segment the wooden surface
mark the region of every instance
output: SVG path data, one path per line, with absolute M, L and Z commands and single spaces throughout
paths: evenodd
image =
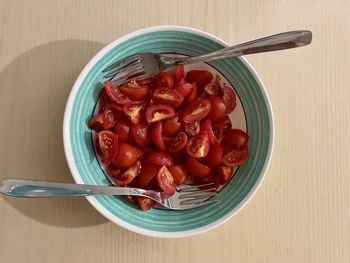
M 350 262 L 350 157 L 350 48 L 350 2 L 346 0 L 248 1 L 202 1 L 198 0 L 120 1 L 24 1 L 0 0 L 0 177 L 18 177 L 73 182 L 65 160 L 62 142 L 62 122 L 65 103 L 75 78 L 88 60 L 107 43 L 127 33 L 146 26 L 172 24 L 191 26 L 212 33 L 232 44 L 279 32 L 297 29 L 311 29 L 314 35 L 313 44 L 304 48 L 274 53 L 254 55 L 247 57 L 260 75 L 268 90 L 275 114 L 276 138 L 273 158 L 264 183 L 253 199 L 239 214 L 217 229 L 195 237 L 169 240 L 149 238 L 132 233 L 109 222 L 93 209 L 84 198 L 70 198 L 43 200 L 29 200 L 0 197 L 0 263 L 81 262 L 169 262 L 260 262 Z

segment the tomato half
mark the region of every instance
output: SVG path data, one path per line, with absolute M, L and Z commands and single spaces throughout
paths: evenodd
M 166 193 L 171 194 L 175 193 L 176 189 L 176 184 L 172 175 L 166 166 L 162 166 L 160 170 L 158 172 L 156 177 L 157 179 L 158 184 L 162 191 L 163 191 Z
M 134 147 L 127 143 L 120 143 L 118 149 L 118 151 L 114 159 L 113 158 L 113 162 L 117 167 L 122 168 L 127 168 L 131 166 L 136 160 L 138 155 L 137 151 Z
M 164 140 L 163 135 L 163 123 L 161 122 L 156 122 L 153 126 L 151 136 L 153 144 L 159 149 L 161 150 L 165 150 L 166 149 Z
M 194 81 L 194 83 L 192 83 L 192 90 L 186 102 L 188 104 L 189 104 L 196 100 L 198 96 L 198 90 L 197 85 Z
M 205 86 L 204 88 L 205 92 L 209 95 L 214 95 L 221 96 L 223 95 L 223 91 L 220 85 L 216 82 L 211 82 L 206 85 Z
M 248 149 L 247 147 L 243 149 L 235 149 L 224 155 L 222 159 L 223 163 L 227 166 L 232 167 L 238 166 L 245 162 L 247 160 L 248 156 Z
M 107 119 L 105 117 L 103 113 L 101 113 L 96 115 L 89 121 L 88 126 L 90 129 L 99 132 L 97 131 L 106 130 L 112 128 L 113 124 Z
M 210 119 L 205 119 L 201 124 L 201 130 L 207 132 L 209 139 L 210 145 L 216 146 L 220 145 L 220 141 L 216 137 L 212 129 L 212 127 Z
M 174 80 L 170 73 L 166 72 L 159 72 L 154 78 L 154 82 L 156 87 L 163 87 L 172 88 L 174 84 Z
M 220 124 L 214 124 L 216 123 L 212 124 L 212 130 L 215 137 L 218 142 L 221 143 L 223 139 L 224 135 L 223 137 L 223 126 Z
M 167 145 L 167 147 L 168 151 L 172 153 L 176 153 L 181 151 L 186 147 L 188 140 L 188 138 L 185 132 L 181 132 L 175 137 L 177 138 L 172 139 Z
M 200 122 L 198 121 L 191 123 L 185 123 L 185 130 L 188 135 L 193 136 L 197 135 L 199 133 L 200 129 Z
M 154 122 L 163 120 L 171 118 L 175 115 L 175 113 L 174 109 L 167 105 L 161 104 L 157 105 L 153 105 L 148 108 L 146 112 L 146 119 L 148 123 L 152 123 Z
M 164 151 L 152 150 L 151 150 L 144 154 L 143 161 L 146 163 L 155 164 L 153 165 L 162 166 L 172 166 L 173 164 L 173 157 L 168 153 Z
M 118 137 L 119 142 L 130 142 L 130 124 L 128 120 L 126 120 L 124 116 L 118 120 L 114 129 L 114 133 L 119 136 Z
M 224 94 L 223 98 L 225 105 L 226 113 L 230 113 L 235 109 L 236 105 L 236 97 L 235 93 L 232 88 L 226 87 L 226 85 L 223 89 Z
M 226 114 L 226 109 L 224 101 L 221 97 L 215 96 L 211 96 L 213 97 L 209 97 L 209 100 L 211 105 L 211 109 L 209 114 L 208 117 L 209 118 L 213 121 L 214 121 L 218 122 L 223 120 Z
M 213 77 L 213 76 L 209 71 L 201 70 L 192 70 L 187 73 L 186 78 L 187 81 L 193 83 L 195 82 L 200 89 L 212 81 Z
M 143 115 L 143 111 L 145 107 L 145 103 L 143 102 L 131 102 L 126 105 L 124 105 L 123 110 L 128 119 L 134 124 L 139 124 L 142 120 Z
M 218 165 L 222 162 L 223 148 L 220 144 L 219 146 L 215 146 L 211 147 L 210 148 L 209 152 L 206 158 L 206 164 L 210 167 L 214 167 Z
M 184 98 L 186 98 L 191 94 L 193 89 L 193 85 L 189 83 L 179 83 L 176 88 L 176 91 L 181 94 Z M 193 100 L 198 96 L 196 94 L 192 95 L 195 96 Z
M 109 165 L 113 159 L 114 159 L 118 151 L 118 136 L 116 136 L 113 132 L 106 130 L 105 130 L 98 133 L 99 142 L 99 146 L 102 153 L 101 160 L 102 164 Z
M 246 147 L 248 143 L 249 137 L 247 133 L 239 129 L 232 129 L 228 131 L 227 132 L 224 137 L 223 141 L 231 145 L 236 149 L 242 149 Z
M 158 88 L 154 91 L 153 95 L 153 99 L 155 103 L 164 104 L 168 105 L 174 108 L 178 108 L 181 104 L 183 102 L 184 98 L 180 93 L 173 89 L 169 88 Z
M 187 107 L 184 112 L 183 117 L 183 121 L 186 123 L 190 123 L 204 119 L 210 112 L 211 110 L 211 105 L 209 100 L 203 98 L 199 98 L 187 106 Z
M 209 138 L 207 132 L 202 131 L 197 135 L 192 137 L 188 142 L 186 148 L 187 153 L 191 156 L 195 158 L 200 158 L 204 157 L 208 154 L 210 146 L 209 142 Z
M 182 115 L 180 114 L 178 114 L 173 117 L 165 121 L 165 122 L 163 126 L 163 132 L 165 136 L 172 137 L 176 136 L 183 128 Z
M 137 196 L 136 199 L 139 206 L 143 211 L 146 211 L 150 209 L 154 206 L 156 202 L 153 200 L 149 198 L 140 196 Z
M 125 86 L 121 86 L 120 88 L 120 92 L 128 97 L 133 100 L 140 100 L 144 99 L 147 93 L 149 87 L 146 85 L 138 85 L 134 87 L 130 86 L 131 85 L 127 85 Z
M 176 83 L 180 81 L 183 78 L 184 74 L 184 66 L 182 65 L 178 65 L 177 67 L 176 65 L 175 73 L 175 77 L 174 79 Z
M 140 161 L 136 161 L 131 166 L 118 176 L 115 179 L 116 182 L 118 186 L 126 186 L 130 184 L 139 174 L 141 170 L 141 163 Z
M 158 172 L 160 168 L 160 166 L 152 165 L 154 164 L 143 163 L 142 166 L 140 174 L 137 177 L 134 182 L 135 186 L 140 188 L 144 187 L 151 181 L 153 177 L 155 177 Z
M 106 90 L 104 87 L 101 91 L 101 92 L 98 102 L 98 113 L 103 113 L 105 109 L 105 107 L 111 103 L 111 100 L 107 94 Z
M 112 125 L 112 128 L 116 123 L 117 121 L 123 113 L 123 109 L 117 105 L 109 104 L 105 106 L 105 109 L 103 113 L 105 117 Z
M 216 171 L 216 176 L 218 177 L 219 183 L 219 184 L 223 185 L 232 177 L 233 173 L 233 168 L 228 166 L 220 166 Z
M 122 174 L 123 170 L 119 168 L 115 165 L 113 163 L 109 163 L 111 164 L 106 167 L 106 171 L 110 177 L 116 178 Z
M 186 162 L 185 166 L 188 172 L 197 177 L 207 177 L 211 175 L 213 171 L 211 168 L 201 163 L 195 159 L 189 156 L 188 156 L 186 160 Z
M 122 93 L 120 91 L 119 87 L 114 87 L 110 81 L 106 81 L 104 84 L 104 88 L 105 88 L 107 94 L 111 100 L 118 104 L 124 105 L 129 103 L 131 102 L 130 98 L 129 98 Z
M 176 184 L 179 185 L 184 183 L 187 177 L 188 172 L 187 171 L 184 165 L 172 165 L 169 170 L 173 177 Z
M 131 133 L 136 143 L 141 147 L 145 147 L 149 145 L 151 141 L 151 134 L 150 127 L 144 124 L 137 124 L 135 125 L 131 125 Z

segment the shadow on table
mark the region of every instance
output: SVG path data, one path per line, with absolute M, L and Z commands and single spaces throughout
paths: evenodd
M 104 44 L 95 42 L 79 40 L 65 40 L 47 43 L 31 49 L 18 57 L 4 68 L 0 73 L 0 92 L 1 96 L 0 115 L 2 120 L 6 117 L 10 124 L 1 124 L 0 138 L 11 141 L 5 142 L 6 147 L 1 147 L 0 154 L 2 165 L 6 174 L 0 174 L 0 178 L 19 178 L 65 182 L 73 182 L 64 155 L 62 132 L 62 127 L 65 104 L 72 86 L 80 71 L 89 60 Z M 102 216 L 83 198 L 78 197 L 74 198 L 27 199 L 6 197 L 2 198 L 18 211 L 29 217 L 46 224 L 65 227 L 82 227 L 104 223 L 108 221 Z M 11 114 L 10 118 L 2 114 Z

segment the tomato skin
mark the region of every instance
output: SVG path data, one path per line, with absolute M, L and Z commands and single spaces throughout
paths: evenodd
M 201 131 L 198 135 L 191 137 L 188 142 L 186 148 L 187 153 L 191 156 L 195 158 L 200 158 L 204 157 L 208 154 L 210 147 L 209 142 L 209 138 L 207 132 Z
M 120 143 L 118 148 L 118 152 L 112 162 L 118 167 L 124 169 L 129 167 L 136 161 L 137 157 L 138 154 L 136 149 L 134 147 L 127 143 Z
M 169 170 L 173 177 L 176 184 L 179 185 L 184 183 L 187 177 L 188 173 L 184 165 L 172 165 Z
M 110 104 L 111 104 L 111 100 L 107 94 L 106 90 L 104 87 L 101 91 L 100 96 L 98 100 L 98 113 L 103 113 L 105 109 L 106 106 Z
M 177 67 L 176 65 L 175 76 L 174 80 L 176 84 L 178 82 L 183 78 L 184 74 L 184 67 L 183 65 L 179 65 Z
M 109 165 L 111 162 L 115 157 L 118 151 L 118 136 L 116 136 L 113 132 L 106 130 L 104 130 L 100 132 L 99 131 L 98 136 L 99 146 L 102 153 L 101 158 L 101 162 L 106 165 Z
M 193 83 L 195 82 L 200 89 L 212 81 L 213 77 L 213 76 L 209 71 L 201 70 L 192 70 L 188 72 L 186 76 L 187 81 Z
M 226 115 L 226 107 L 224 101 L 221 97 L 215 96 L 211 96 L 213 97 L 209 97 L 210 105 L 211 103 L 211 108 L 210 112 L 208 116 L 212 121 L 217 122 L 222 121 Z
M 162 166 L 158 172 L 156 176 L 158 184 L 162 191 L 163 191 L 166 193 L 171 194 L 175 193 L 176 189 L 176 184 L 172 175 L 166 166 Z
M 128 168 L 122 173 L 118 175 L 115 179 L 115 183 L 116 182 L 118 186 L 126 186 L 128 185 L 137 177 L 141 170 L 141 162 L 137 160 L 136 162 L 135 162 Z
M 242 164 L 247 160 L 248 156 L 248 149 L 247 147 L 243 149 L 235 149 L 226 154 L 222 157 L 222 161 L 225 165 L 230 167 L 234 167 L 238 166 Z
M 169 152 L 174 153 L 176 153 L 182 151 L 186 146 L 188 142 L 188 138 L 185 132 L 180 132 L 171 142 L 167 144 L 167 148 Z
M 222 162 L 223 148 L 220 144 L 219 146 L 215 146 L 210 148 L 209 152 L 206 158 L 206 164 L 210 167 L 214 167 L 218 165 Z
M 211 168 L 201 163 L 195 159 L 190 156 L 188 156 L 186 160 L 185 166 L 188 172 L 197 177 L 207 177 L 211 175 L 213 171 Z
M 236 149 L 242 149 L 246 147 L 248 143 L 249 137 L 247 133 L 239 129 L 232 129 L 228 131 L 227 132 L 224 137 L 223 141 L 231 145 Z
M 130 142 L 130 124 L 128 120 L 127 121 L 125 117 L 123 117 L 118 120 L 114 129 L 114 133 L 119 136 L 118 137 L 119 142 Z
M 170 106 L 175 109 L 179 107 L 182 103 L 184 99 L 184 98 L 180 93 L 173 89 L 167 88 L 158 88 L 154 91 L 153 95 L 153 99 L 155 103 L 161 104 L 165 104 Z
M 172 75 L 167 72 L 159 72 L 154 78 L 155 86 L 158 87 L 163 87 L 172 88 L 174 84 L 174 81 Z
M 143 116 L 143 111 L 145 107 L 145 103 L 144 102 L 140 102 L 134 101 L 136 102 L 131 102 L 125 105 L 124 104 L 123 110 L 125 114 L 132 124 L 137 124 L 141 123 Z
M 190 123 L 204 119 L 210 112 L 211 110 L 211 105 L 209 100 L 203 98 L 199 98 L 187 106 L 183 114 L 183 121 L 186 123 Z
M 223 98 L 225 105 L 226 113 L 228 114 L 232 112 L 235 109 L 236 105 L 236 95 L 234 91 L 230 88 L 225 86 L 223 89 L 224 94 Z
M 135 87 L 121 86 L 120 88 L 120 92 L 132 100 L 136 100 L 136 101 L 144 99 L 148 91 L 149 87 L 146 85 L 138 85 Z
M 188 135 L 193 136 L 197 135 L 200 131 L 200 122 L 198 121 L 191 123 L 185 123 L 185 130 Z
M 112 128 L 113 125 L 112 124 L 108 119 L 106 119 L 103 113 L 101 113 L 96 115 L 89 121 L 88 126 L 90 129 L 98 132 L 102 130 L 106 130 Z
M 167 105 L 161 104 L 157 105 L 153 105 L 149 107 L 146 111 L 146 121 L 149 123 L 151 123 L 167 119 L 172 118 L 175 114 L 175 113 L 174 109 Z
M 121 93 L 119 87 L 114 87 L 110 81 L 106 81 L 104 84 L 104 88 L 105 88 L 107 94 L 112 101 L 118 104 L 125 105 L 131 102 L 131 101 L 128 97 Z
M 152 165 L 154 164 L 143 163 L 142 166 L 140 174 L 137 176 L 134 182 L 135 182 L 135 186 L 140 188 L 144 187 L 149 184 L 149 183 L 156 175 L 161 167 L 160 166 Z
M 153 200 L 149 198 L 141 196 L 136 196 L 136 200 L 140 208 L 144 211 L 146 211 L 150 209 L 154 206 L 156 202 Z
M 156 165 L 159 166 L 172 166 L 173 164 L 173 157 L 168 153 L 164 151 L 152 150 L 151 150 L 146 153 L 145 154 L 143 158 L 143 162 Z
M 118 119 L 122 116 L 123 112 L 123 109 L 117 105 L 109 104 L 105 106 L 105 109 L 103 113 L 105 117 L 112 125 L 112 127 L 115 126 L 116 123 Z
M 194 83 L 192 83 L 192 90 L 188 98 L 186 103 L 189 104 L 196 100 L 198 96 L 198 90 L 197 85 L 194 81 Z
M 217 176 L 218 178 L 219 184 L 224 185 L 233 175 L 233 168 L 228 166 L 220 166 L 216 171 Z
M 216 137 L 212 129 L 211 123 L 210 119 L 205 119 L 201 124 L 201 129 L 202 131 L 206 131 L 208 135 L 209 139 L 210 145 L 216 146 L 220 145 L 220 143 L 218 139 Z
M 223 95 L 223 91 L 220 85 L 216 82 L 211 82 L 206 85 L 205 85 L 204 89 L 207 94 L 210 95 L 222 96 Z
M 173 117 L 165 121 L 165 122 L 163 126 L 163 132 L 165 136 L 172 137 L 176 136 L 183 128 L 182 115 L 180 114 L 178 114 Z
M 145 147 L 149 145 L 151 141 L 151 134 L 150 127 L 144 124 L 138 124 L 136 125 L 131 125 L 131 133 L 136 143 L 141 147 Z
M 177 86 L 175 90 L 179 93 L 185 98 L 186 98 L 192 93 L 193 89 L 193 85 L 189 83 L 182 83 L 180 82 Z M 198 95 L 194 94 L 193 96 L 196 96 L 192 99 L 194 100 L 196 97 Z
M 111 164 L 106 167 L 106 171 L 110 177 L 113 177 L 114 179 L 118 177 L 123 171 L 123 170 L 119 168 L 112 163 L 109 163 Z
M 151 135 L 152 141 L 157 148 L 161 150 L 165 150 L 166 149 L 165 144 L 163 137 L 163 123 L 159 121 L 154 124 L 152 128 L 152 132 Z

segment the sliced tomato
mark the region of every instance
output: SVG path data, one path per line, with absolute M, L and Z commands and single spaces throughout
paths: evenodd
M 209 153 L 208 154 L 206 158 L 206 164 L 210 167 L 214 167 L 218 165 L 222 162 L 223 148 L 221 145 L 216 146 L 210 147 Z
M 172 153 L 172 156 L 174 160 L 174 162 L 173 160 L 174 164 L 184 164 L 186 159 L 187 153 L 184 151 L 176 153 Z
M 118 149 L 118 151 L 114 159 L 113 158 L 113 162 L 117 167 L 122 168 L 124 169 L 129 167 L 136 161 L 137 157 L 138 154 L 136 149 L 134 147 L 127 143 L 120 143 Z
M 203 131 L 201 131 L 198 135 L 194 136 L 191 138 L 189 140 L 186 147 L 186 150 L 189 155 L 195 158 L 200 158 L 204 157 L 208 154 L 210 146 L 209 142 L 209 138 L 207 132 Z
M 161 167 L 151 164 L 147 163 L 143 163 L 142 166 L 140 174 L 137 177 L 134 182 L 136 187 L 142 188 L 149 184 L 153 177 L 155 177 Z
M 210 119 L 205 119 L 201 124 L 201 129 L 202 131 L 206 131 L 208 135 L 209 139 L 210 145 L 216 146 L 220 145 L 220 141 L 216 137 L 213 131 Z
M 99 132 L 97 131 L 105 130 L 109 129 L 113 127 L 113 124 L 107 119 L 105 117 L 103 113 L 95 115 L 90 121 L 89 120 L 88 126 L 90 129 Z
M 247 147 L 243 149 L 235 149 L 224 155 L 222 159 L 223 163 L 227 166 L 232 167 L 238 166 L 245 162 L 247 160 L 248 156 L 248 149 Z
M 104 87 L 101 91 L 101 92 L 98 102 L 98 111 L 99 113 L 103 113 L 105 109 L 106 106 L 110 104 L 111 104 L 111 100 L 107 94 L 106 90 Z
M 207 177 L 211 175 L 213 171 L 211 168 L 201 163 L 197 160 L 189 156 L 188 156 L 186 160 L 186 162 L 185 166 L 188 172 L 197 177 Z
M 127 85 L 120 87 L 120 92 L 125 95 L 132 100 L 136 100 L 136 101 L 144 99 L 146 95 L 149 88 L 147 85 L 135 85 L 133 86 Z
M 138 124 L 142 121 L 143 113 L 143 112 L 145 108 L 145 103 L 143 102 L 131 102 L 126 105 L 124 105 L 123 110 L 128 119 L 130 120 L 132 124 Z
M 111 100 L 118 104 L 125 105 L 131 102 L 130 98 L 121 93 L 119 87 L 114 87 L 110 81 L 106 81 L 104 84 L 104 88 L 105 88 L 107 94 Z
M 172 175 L 166 166 L 162 166 L 160 170 L 158 172 L 156 177 L 157 179 L 158 184 L 162 191 L 163 191 L 166 193 L 171 194 L 175 193 L 176 189 L 176 184 Z
M 219 183 L 219 184 L 223 185 L 228 182 L 228 180 L 232 177 L 233 173 L 233 168 L 228 166 L 220 166 L 216 171 L 216 175 L 218 179 Z
M 161 104 L 157 105 L 153 105 L 148 108 L 146 112 L 146 119 L 148 123 L 151 123 L 167 119 L 172 118 L 175 114 L 175 113 L 174 109 L 167 105 Z
M 184 99 L 184 98 L 180 93 L 173 89 L 169 88 L 158 88 L 154 91 L 153 95 L 153 99 L 155 103 L 164 104 L 171 106 L 171 107 L 176 109 L 177 108 L 180 106 Z
M 130 184 L 139 174 L 141 170 L 141 162 L 137 160 L 136 162 L 135 162 L 127 169 L 122 173 L 115 178 L 115 180 L 118 186 L 126 186 Z
M 227 132 L 224 137 L 223 141 L 231 145 L 236 149 L 242 149 L 246 147 L 248 143 L 249 137 L 247 133 L 239 129 L 232 129 L 228 131 Z
M 114 159 L 118 151 L 118 137 L 113 132 L 106 130 L 105 130 L 98 133 L 99 142 L 99 146 L 102 153 L 101 160 L 102 164 L 109 165 L 113 159 Z
M 110 177 L 116 178 L 120 176 L 123 171 L 123 170 L 118 167 L 112 163 L 109 163 L 111 164 L 107 166 L 106 171 Z
M 118 120 L 114 129 L 114 133 L 119 136 L 118 137 L 119 142 L 130 142 L 130 124 L 128 120 L 123 116 Z
M 183 114 L 178 114 L 173 117 L 165 121 L 164 125 L 163 126 L 163 132 L 165 136 L 172 137 L 176 136 L 183 128 L 182 115 Z
M 226 109 L 224 101 L 221 97 L 215 96 L 211 96 L 213 97 L 209 97 L 210 105 L 211 103 L 211 108 L 210 112 L 208 116 L 211 120 L 215 122 L 215 121 L 218 122 L 223 120 L 227 113 L 226 114 Z
M 159 149 L 161 150 L 165 150 L 166 149 L 164 140 L 163 135 L 163 123 L 159 121 L 160 122 L 157 122 L 153 125 L 152 130 L 151 136 L 153 144 Z
M 156 202 L 153 200 L 149 198 L 140 196 L 137 196 L 136 199 L 139 206 L 143 211 L 146 211 L 150 209 L 154 206 Z
M 184 74 L 184 66 L 182 65 L 178 65 L 177 67 L 176 65 L 175 74 L 175 79 L 174 77 L 175 83 L 177 83 L 183 78 Z
M 198 96 L 198 90 L 197 85 L 194 81 L 194 83 L 192 83 L 192 90 L 186 102 L 188 104 L 189 104 L 196 100 Z
M 223 91 L 220 85 L 216 82 L 211 82 L 207 84 L 206 84 L 204 88 L 204 91 L 209 95 L 214 95 L 221 96 L 223 95 Z
M 224 135 L 223 137 L 223 128 L 221 124 L 220 125 L 216 124 L 212 124 L 212 130 L 215 137 L 218 142 L 221 143 L 223 139 Z
M 193 136 L 197 135 L 200 131 L 200 122 L 198 121 L 191 123 L 185 123 L 185 130 L 188 135 Z
M 184 183 L 187 177 L 188 172 L 187 171 L 184 165 L 172 165 L 169 170 L 173 177 L 176 184 L 179 185 Z
M 230 113 L 235 109 L 236 105 L 236 97 L 235 93 L 232 88 L 225 86 L 223 89 L 224 94 L 223 98 L 225 105 L 226 113 Z
M 209 71 L 201 70 L 192 70 L 187 73 L 186 78 L 187 81 L 193 83 L 195 82 L 200 89 L 212 81 L 213 77 L 213 76 Z
M 184 112 L 183 117 L 183 121 L 186 123 L 191 123 L 202 120 L 203 119 L 208 115 L 211 110 L 211 105 L 209 100 L 203 98 L 199 98 L 187 106 L 187 107 Z
M 173 164 L 173 157 L 168 153 L 164 151 L 152 150 L 151 150 L 145 154 L 143 158 L 143 160 L 146 164 L 147 163 L 159 166 L 172 166 Z
M 229 117 L 227 115 L 220 123 L 222 126 L 223 130 L 223 134 L 226 134 L 232 127 L 232 123 Z
M 172 139 L 167 145 L 167 147 L 168 151 L 172 153 L 176 153 L 181 151 L 186 147 L 188 140 L 188 138 L 185 132 L 181 132 L 175 137 L 177 138 Z
M 166 72 L 161 72 L 154 77 L 154 82 L 156 87 L 163 87 L 172 88 L 174 84 L 174 80 L 170 73 Z
M 145 147 L 149 145 L 151 141 L 151 134 L 150 127 L 144 124 L 137 124 L 135 125 L 131 125 L 131 133 L 136 143 L 141 147 Z
M 176 91 L 181 94 L 184 98 L 186 98 L 192 93 L 193 89 L 193 85 L 189 83 L 182 83 L 180 82 L 176 87 Z M 195 98 L 193 100 L 198 96 L 195 94 L 194 94 L 195 96 Z
M 142 158 L 144 154 L 141 148 L 140 148 L 136 146 L 134 146 L 134 147 L 137 152 L 137 159 Z
M 116 105 L 112 104 L 109 104 L 105 106 L 105 109 L 103 113 L 105 117 L 112 125 L 112 127 L 116 124 L 117 120 L 121 117 L 123 113 L 123 109 L 120 107 Z

